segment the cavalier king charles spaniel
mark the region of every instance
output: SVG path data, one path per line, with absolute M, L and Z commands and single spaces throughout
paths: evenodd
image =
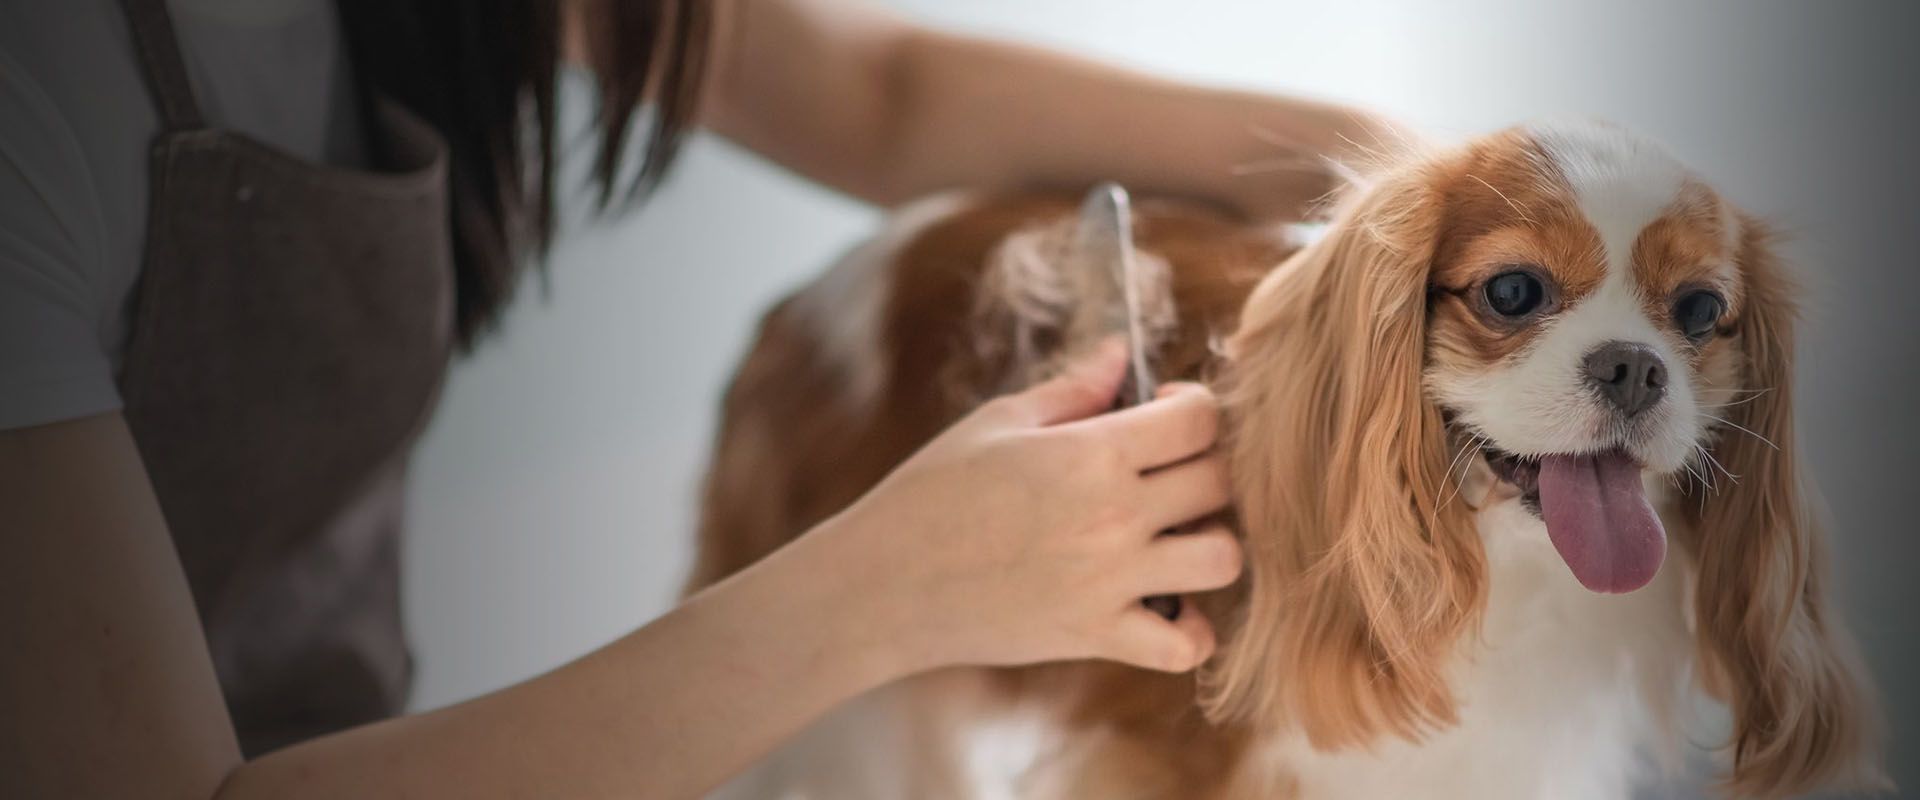
M 934 673 L 874 692 L 816 726 L 727 790 L 744 797 L 975 797 L 983 771 L 1014 771 L 1013 795 L 1052 798 L 1620 798 L 1674 770 L 1700 744 L 1716 752 L 1725 794 L 1751 798 L 1880 785 L 1874 700 L 1828 593 L 1826 548 L 1796 456 L 1791 365 L 1796 293 L 1767 230 L 1657 146 L 1609 125 L 1525 126 L 1381 165 L 1339 198 L 1324 226 L 1256 226 L 1169 201 L 1138 203 L 1134 221 L 1154 363 L 1161 377 L 1207 381 L 1221 394 L 1246 576 L 1232 589 L 1189 599 L 1222 628 L 1220 650 L 1195 676 L 1171 676 L 1100 663 Z M 850 503 L 911 452 L 982 399 L 1037 379 L 1088 343 L 1061 256 L 1073 238 L 1074 199 L 1033 194 L 927 200 L 769 314 L 728 395 L 706 496 L 695 588 L 749 564 Z

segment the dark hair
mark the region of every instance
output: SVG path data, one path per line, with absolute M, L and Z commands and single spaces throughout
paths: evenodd
M 521 266 L 542 256 L 555 227 L 556 79 L 565 48 L 561 0 L 338 0 L 342 28 L 365 103 L 380 95 L 403 105 L 437 129 L 449 144 L 450 209 L 456 279 L 456 317 L 460 342 L 468 345 L 491 323 L 518 283 Z M 598 147 L 593 170 L 601 209 L 643 198 L 665 175 L 695 117 L 710 37 L 711 15 L 707 0 L 578 0 L 584 57 L 598 79 Z M 656 108 L 637 173 L 622 187 L 626 145 L 638 106 L 649 97 Z

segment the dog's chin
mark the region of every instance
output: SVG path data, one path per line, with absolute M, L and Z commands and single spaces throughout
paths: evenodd
M 1625 449 L 1616 447 L 1590 452 L 1520 456 L 1488 444 L 1479 456 L 1498 483 L 1491 497 L 1515 498 L 1545 525 L 1549 539 L 1581 585 L 1599 593 L 1631 592 L 1651 581 L 1665 558 L 1665 534 L 1663 525 L 1645 495 L 1642 476 L 1646 468 Z

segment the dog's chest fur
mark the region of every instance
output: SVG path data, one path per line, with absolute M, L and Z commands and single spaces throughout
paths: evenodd
M 1685 727 L 1673 715 L 1684 714 L 1691 648 L 1683 611 L 1685 560 L 1671 558 L 1651 585 L 1628 595 L 1599 595 L 1581 588 L 1555 553 L 1540 521 L 1511 500 L 1477 511 L 1476 520 L 1486 546 L 1490 591 L 1481 633 L 1462 642 L 1452 670 L 1460 704 L 1458 725 L 1431 733 L 1419 745 L 1396 739 L 1378 741 L 1370 751 L 1320 752 L 1294 736 L 1271 742 L 1248 759 L 1246 784 L 1292 785 L 1300 799 L 1405 797 L 1436 798 L 1548 797 L 1572 800 L 1629 797 L 1633 787 L 1667 766 L 1658 759 L 1680 749 L 1669 732 Z

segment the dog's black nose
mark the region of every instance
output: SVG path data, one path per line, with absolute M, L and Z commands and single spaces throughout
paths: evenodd
M 1612 340 L 1597 347 L 1586 356 L 1584 364 L 1589 383 L 1608 401 L 1624 415 L 1631 416 L 1655 405 L 1663 396 L 1668 377 L 1664 364 L 1658 355 L 1647 345 Z

